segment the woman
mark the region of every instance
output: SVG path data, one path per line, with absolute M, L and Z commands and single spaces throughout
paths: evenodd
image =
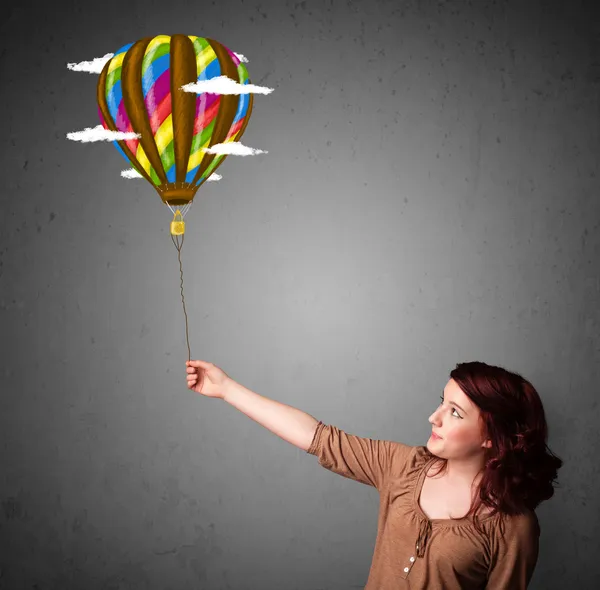
M 375 487 L 380 495 L 378 530 L 373 559 L 365 590 L 432 589 L 456 590 L 483 589 L 526 589 L 538 559 L 539 526 L 534 510 L 543 501 L 551 498 L 554 492 L 552 484 L 563 462 L 546 447 L 547 427 L 542 401 L 533 386 L 519 375 L 481 362 L 460 363 L 451 373 L 439 406 L 429 418 L 433 432 L 426 446 L 411 446 L 397 442 L 357 437 L 325 424 L 300 410 L 259 395 L 238 384 L 214 364 L 198 360 L 186 362 L 188 388 L 205 396 L 223 399 L 283 439 L 317 457 L 320 465 L 340 475 Z

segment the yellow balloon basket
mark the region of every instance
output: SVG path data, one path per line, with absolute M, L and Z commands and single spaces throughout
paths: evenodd
M 185 222 L 183 221 L 183 217 L 179 209 L 175 213 L 172 221 L 171 222 L 170 227 L 171 235 L 176 236 L 185 234 Z

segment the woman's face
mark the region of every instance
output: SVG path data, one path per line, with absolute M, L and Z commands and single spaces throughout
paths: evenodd
M 429 417 L 429 421 L 432 425 L 432 431 L 441 438 L 430 437 L 427 443 L 427 447 L 431 453 L 444 459 L 459 460 L 470 460 L 481 456 L 483 450 L 492 444 L 483 437 L 480 419 L 480 411 L 463 392 L 454 380 L 450 379 L 444 388 L 443 399 L 433 414 Z

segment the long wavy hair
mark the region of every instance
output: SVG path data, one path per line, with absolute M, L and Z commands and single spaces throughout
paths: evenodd
M 449 375 L 479 409 L 482 434 L 492 442 L 492 446 L 485 450 L 485 461 L 479 486 L 479 493 L 466 516 L 473 515 L 476 528 L 481 531 L 477 516 L 484 505 L 491 509 L 490 514 L 513 515 L 534 509 L 543 501 L 550 499 L 554 493 L 553 483 L 557 478 L 557 472 L 564 462 L 551 452 L 547 445 L 548 431 L 544 409 L 539 395 L 531 383 L 518 374 L 481 362 L 458 363 Z M 435 475 L 446 470 L 448 460 L 438 457 L 436 461 L 443 463 Z

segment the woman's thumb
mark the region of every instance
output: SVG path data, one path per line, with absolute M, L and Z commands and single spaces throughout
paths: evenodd
M 200 360 L 191 360 L 187 363 L 191 366 L 204 368 L 208 368 L 210 364 L 204 361 Z

